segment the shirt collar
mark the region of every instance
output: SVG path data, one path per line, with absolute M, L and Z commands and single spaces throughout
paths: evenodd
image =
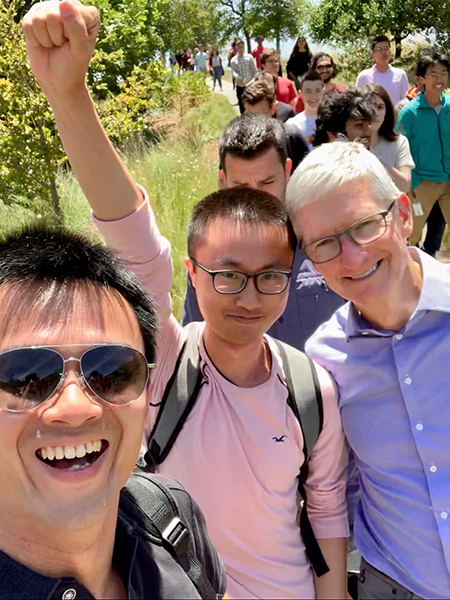
M 420 108 L 433 108 L 433 111 L 435 107 L 430 107 L 430 106 L 425 97 L 423 92 L 419 92 L 417 96 Z M 446 98 L 446 96 L 443 91 L 440 97 L 441 99 L 441 106 L 444 106 Z
M 387 71 L 381 72 L 379 71 L 377 66 L 376 63 L 375 63 L 372 68 L 374 72 L 377 72 L 381 74 L 388 73 L 386 72 L 392 71 L 392 69 L 390 65 L 388 63 L 388 67 Z
M 415 256 L 422 268 L 423 276 L 423 284 L 417 308 L 411 316 L 408 323 L 419 313 L 427 311 L 434 311 L 450 313 L 450 265 L 439 263 L 438 261 L 419 249 L 410 247 L 409 252 Z M 364 336 L 391 337 L 395 332 L 391 331 L 377 330 L 371 327 L 369 323 L 365 320 L 355 306 L 351 302 L 345 329 L 348 338 Z

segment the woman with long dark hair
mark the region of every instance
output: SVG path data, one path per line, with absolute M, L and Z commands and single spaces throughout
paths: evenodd
M 389 95 L 383 87 L 377 84 L 368 84 L 362 89 L 368 97 L 374 113 L 371 125 L 370 149 L 375 154 L 388 170 L 396 186 L 405 193 L 409 192 L 411 187 L 411 172 L 415 165 L 411 155 L 408 139 L 395 131 L 395 122 L 394 109 Z
M 296 42 L 286 67 L 288 78 L 294 81 L 297 91 L 300 89 L 300 79 L 308 70 L 312 55 L 305 37 L 299 37 Z

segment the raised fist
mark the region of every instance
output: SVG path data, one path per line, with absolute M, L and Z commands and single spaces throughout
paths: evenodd
M 55 94 L 62 97 L 69 95 L 85 85 L 85 80 L 88 67 L 95 45 L 95 41 L 100 25 L 98 10 L 91 6 L 83 6 L 79 0 L 50 0 L 45 2 L 37 2 L 24 17 L 22 25 L 26 41 L 28 54 L 33 72 L 45 94 Z

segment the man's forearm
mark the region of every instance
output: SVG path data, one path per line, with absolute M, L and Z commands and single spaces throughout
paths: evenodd
M 101 220 L 110 221 L 120 219 L 134 212 L 142 202 L 142 198 L 130 174 L 109 140 L 99 120 L 87 88 L 84 86 L 69 98 L 62 98 L 51 92 L 46 92 L 49 102 L 53 109 L 59 134 L 65 150 L 76 176 L 96 216 Z
M 348 597 L 347 590 L 347 538 L 332 538 L 330 539 L 319 539 L 317 540 L 330 571 L 320 577 L 314 576 L 316 592 L 316 597 L 318 600 L 329 599 L 345 599 Z

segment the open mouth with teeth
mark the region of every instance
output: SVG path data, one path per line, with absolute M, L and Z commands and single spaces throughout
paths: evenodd
M 105 440 L 97 440 L 76 446 L 68 446 L 46 447 L 41 448 L 36 451 L 36 457 L 46 464 L 54 468 L 68 470 L 76 470 L 85 468 L 95 463 L 107 449 L 110 444 Z

